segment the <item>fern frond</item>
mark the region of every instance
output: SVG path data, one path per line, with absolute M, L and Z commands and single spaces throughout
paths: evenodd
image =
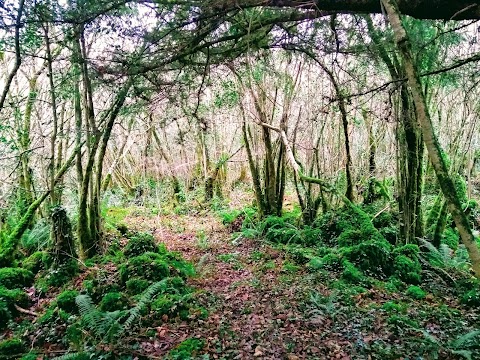
M 84 353 L 70 353 L 68 354 L 64 354 L 64 355 L 53 358 L 50 360 L 85 360 L 90 358 L 88 354 Z
M 473 330 L 461 336 L 455 340 L 451 342 L 450 347 L 457 350 L 462 349 L 468 348 L 475 339 L 480 336 L 480 330 Z
M 166 291 L 168 287 L 168 279 L 164 279 L 159 282 L 154 283 L 148 288 L 144 292 L 141 296 L 135 307 L 134 307 L 129 311 L 130 315 L 129 316 L 123 325 L 123 329 L 129 329 L 133 324 L 140 316 L 141 312 L 153 299 L 157 293 Z

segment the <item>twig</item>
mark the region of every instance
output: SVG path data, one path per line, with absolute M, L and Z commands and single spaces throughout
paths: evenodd
M 15 309 L 20 312 L 26 314 L 31 315 L 37 317 L 38 317 L 38 314 L 30 310 L 29 310 L 22 308 L 19 306 L 15 304 L 14 305 Z
M 458 16 L 459 15 L 473 8 L 473 7 L 480 6 L 477 4 L 472 4 L 468 6 L 461 10 L 460 10 L 453 15 L 451 15 L 453 16 L 449 19 L 452 20 Z
M 372 220 L 379 216 L 379 215 L 385 211 L 390 208 L 390 204 L 386 204 L 388 205 L 383 209 L 381 210 L 376 214 L 372 217 Z

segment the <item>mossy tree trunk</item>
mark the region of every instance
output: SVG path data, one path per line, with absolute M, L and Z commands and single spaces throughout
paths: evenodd
M 480 278 L 480 253 L 467 218 L 462 208 L 454 183 L 449 175 L 446 163 L 442 154 L 442 150 L 438 140 L 435 134 L 424 94 L 416 66 L 413 59 L 410 40 L 402 23 L 399 11 L 395 0 L 381 0 L 384 6 L 395 35 L 395 41 L 402 57 L 405 70 L 415 106 L 416 116 L 421 128 L 423 137 L 428 153 L 429 157 L 448 205 L 448 208 L 459 232 L 461 239 L 467 250 L 471 261 L 473 270 L 477 278 Z
M 400 220 L 400 240 L 405 243 L 415 243 L 417 238 L 423 237 L 423 218 L 421 204 L 423 177 L 423 144 L 421 131 L 417 122 L 412 95 L 406 84 L 402 84 L 397 99 L 397 103 L 394 109 L 397 126 L 396 136 L 397 142 L 397 183 Z M 405 73 L 397 53 L 388 51 L 374 26 L 370 16 L 366 16 L 367 27 L 379 57 L 385 64 L 393 81 L 405 78 Z
M 53 208 L 51 213 L 52 225 L 52 235 L 54 247 L 54 261 L 57 266 L 65 263 L 71 259 L 77 257 L 75 247 L 75 243 L 70 221 L 65 208 L 58 206 Z

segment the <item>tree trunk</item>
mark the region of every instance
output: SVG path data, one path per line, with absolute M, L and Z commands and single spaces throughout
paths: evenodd
M 480 252 L 474 237 L 467 218 L 463 211 L 454 183 L 449 175 L 445 160 L 442 155 L 442 150 L 434 131 L 425 97 L 412 54 L 411 46 L 409 38 L 403 26 L 395 0 L 381 0 L 384 6 L 395 35 L 395 40 L 403 59 L 403 63 L 414 102 L 417 119 L 422 130 L 423 137 L 429 156 L 431 162 L 448 205 L 449 210 L 456 225 L 463 243 L 467 249 L 475 276 L 480 279 Z

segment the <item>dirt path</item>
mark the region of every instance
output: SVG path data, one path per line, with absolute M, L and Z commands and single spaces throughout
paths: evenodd
M 305 293 L 301 279 L 306 274 L 294 273 L 285 268 L 285 260 L 282 253 L 260 242 L 240 238 L 234 239 L 220 222 L 211 216 L 201 218 L 189 216 L 161 216 L 152 218 L 138 218 L 126 219 L 130 226 L 152 231 L 159 242 L 163 242 L 169 250 L 178 251 L 197 266 L 198 276 L 190 281 L 190 285 L 198 289 L 198 303 L 209 311 L 206 319 L 195 318 L 188 322 L 166 324 L 157 330 L 159 338 L 152 342 L 143 344 L 144 349 L 159 357 L 172 347 L 188 337 L 202 338 L 206 343 L 204 352 L 214 359 L 327 359 L 351 359 L 347 354 L 349 342 L 326 330 L 331 324 L 330 320 L 322 317 L 305 315 L 301 308 L 301 301 Z M 324 288 L 320 286 L 316 291 L 325 292 Z

